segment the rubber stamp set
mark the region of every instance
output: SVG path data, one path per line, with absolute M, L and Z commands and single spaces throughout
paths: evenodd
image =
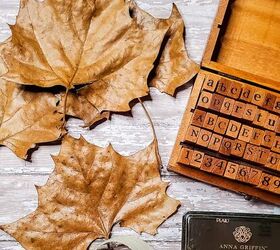
M 267 1 L 263 0 L 252 1 L 246 0 L 221 0 L 204 55 L 200 71 L 197 76 L 179 131 L 169 163 L 170 170 L 203 182 L 242 194 L 247 199 L 260 199 L 270 203 L 280 205 L 280 74 L 280 2 L 276 0 Z M 279 216 L 248 214 L 201 212 L 189 212 L 183 217 L 182 250 L 193 249 L 203 250 L 230 249 L 265 250 L 275 250 L 279 248 L 279 240 L 280 220 Z

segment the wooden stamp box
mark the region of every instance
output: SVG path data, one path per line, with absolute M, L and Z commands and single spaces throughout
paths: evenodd
M 267 201 L 276 204 L 280 205 L 280 0 L 221 0 L 205 51 L 200 70 L 195 82 L 189 102 L 186 108 L 169 164 L 169 170 L 213 185 Z

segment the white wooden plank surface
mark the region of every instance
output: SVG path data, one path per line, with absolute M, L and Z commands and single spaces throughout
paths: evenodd
M 165 222 L 160 228 L 156 237 L 144 234 L 141 237 L 152 245 L 156 249 L 172 250 L 180 249 L 181 231 L 181 222 L 183 214 L 190 210 L 226 211 L 241 212 L 272 213 L 279 214 L 280 208 L 260 202 L 246 201 L 239 195 L 206 185 L 168 172 L 166 167 L 180 123 L 181 118 L 191 90 L 191 84 L 187 84 L 177 95 L 176 99 L 160 93 L 156 89 L 151 90 L 151 100 L 145 102 L 154 122 L 159 139 L 160 151 L 164 165 L 162 173 L 164 179 L 171 182 L 168 192 L 171 196 L 178 198 L 183 203 L 178 213 Z M 17 159 L 8 149 L 0 147 L 0 224 L 12 222 L 33 211 L 37 205 L 37 197 L 34 185 L 43 185 L 47 179 L 48 175 L 53 169 L 53 163 L 49 154 L 57 154 L 60 146 L 41 146 L 32 156 L 32 163 Z M 68 123 L 68 128 L 71 134 L 76 137 L 83 135 L 88 141 L 104 147 L 110 141 L 116 150 L 125 155 L 133 153 L 143 148 L 153 139 L 148 122 L 140 105 L 136 104 L 133 108 L 131 117 L 127 116 L 113 115 L 112 119 L 100 125 L 91 131 L 81 128 L 82 122 L 72 118 Z M 184 18 L 187 28 L 187 45 L 190 56 L 196 61 L 200 62 L 219 0 L 177 0 L 176 3 Z M 14 23 L 18 8 L 18 0 L 0 0 L 0 40 L 2 41 L 8 37 L 10 33 L 7 23 Z M 137 0 L 140 6 L 157 17 L 167 17 L 170 13 L 172 0 Z M 0 249 L 7 250 L 14 250 L 23 248 L 5 233 L 0 232 Z M 113 235 L 134 234 L 133 231 L 116 226 L 113 231 Z

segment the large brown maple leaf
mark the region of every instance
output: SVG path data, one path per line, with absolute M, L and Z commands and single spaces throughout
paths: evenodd
M 57 249 L 64 250 L 76 249 L 74 250 L 86 249 L 90 243 L 98 238 L 108 238 L 114 224 L 119 223 L 123 226 L 131 228 L 140 233 L 144 232 L 155 234 L 158 226 L 172 214 L 176 211 L 180 203 L 166 195 L 166 190 L 168 183 L 162 182 L 159 173 L 159 165 L 156 153 L 155 141 L 145 149 L 133 155 L 125 157 L 119 154 L 110 146 L 103 148 L 90 144 L 82 138 L 77 140 L 67 135 L 63 141 L 61 150 L 58 156 L 54 157 L 56 167 L 45 186 L 37 188 L 39 198 L 38 207 L 33 213 L 14 223 L 1 226 L 0 228 L 18 240 L 24 248 L 32 250 L 50 250 Z
M 46 0 L 42 1 L 32 0 L 21 0 L 20 9 L 15 25 L 11 26 L 12 38 L 5 42 L 2 56 L 9 71 L 3 77 L 8 80 L 22 84 L 35 85 L 43 87 L 48 87 L 56 85 L 62 85 L 69 89 L 76 85 L 93 82 L 97 86 L 109 84 L 117 91 L 114 84 L 118 84 L 119 90 L 132 88 L 137 96 L 146 95 L 148 91 L 146 81 L 147 76 L 151 70 L 158 53 L 160 45 L 169 26 L 163 24 L 148 32 L 131 17 L 129 11 L 129 5 L 123 0 L 113 0 L 109 1 L 101 0 Z

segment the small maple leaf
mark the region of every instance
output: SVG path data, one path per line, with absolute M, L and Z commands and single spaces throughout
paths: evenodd
M 125 157 L 119 154 L 110 146 L 103 148 L 90 144 L 82 138 L 77 140 L 67 135 L 63 141 L 61 150 L 58 156 L 53 157 L 56 167 L 45 186 L 37 188 L 39 198 L 38 207 L 34 212 L 12 224 L 4 225 L 0 228 L 18 240 L 24 248 L 32 250 L 75 249 L 75 250 L 86 249 L 90 243 L 98 238 L 108 238 L 113 225 L 118 223 L 122 226 L 131 228 L 140 233 L 145 232 L 155 235 L 158 226 L 177 210 L 179 202 L 167 196 L 166 191 L 168 183 L 162 182 L 159 173 L 159 165 L 156 153 L 155 141 L 145 149 L 133 155 Z
M 64 131 L 62 128 L 62 122 L 63 114 L 61 106 L 59 105 L 60 99 L 53 94 L 45 92 L 33 92 L 27 90 L 22 86 L 0 79 L 0 145 L 4 145 L 12 150 L 19 158 L 26 158 L 27 151 L 31 148 L 35 147 L 35 144 L 57 140 Z
M 175 4 L 173 4 L 172 14 L 168 20 L 161 20 L 169 25 L 169 29 L 167 33 L 157 60 L 159 61 L 156 65 L 153 76 L 150 83 L 151 86 L 155 87 L 161 91 L 173 96 L 177 88 L 190 81 L 198 72 L 200 67 L 195 62 L 190 59 L 188 55 L 185 47 L 184 32 L 184 22 L 181 15 L 178 10 Z
M 66 113 L 69 117 L 70 116 L 76 117 L 81 119 L 84 121 L 85 127 L 90 127 L 110 118 L 110 112 L 101 112 L 84 97 L 80 95 L 78 95 L 74 93 L 68 93 L 67 102 Z M 62 100 L 64 100 L 65 96 L 66 95 L 62 95 Z

